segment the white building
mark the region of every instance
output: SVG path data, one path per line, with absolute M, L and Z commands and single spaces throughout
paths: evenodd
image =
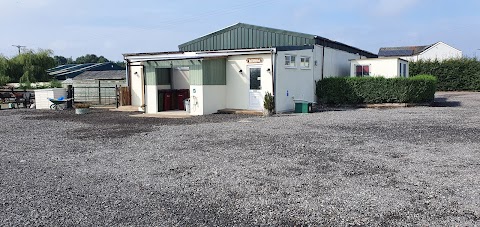
M 183 44 L 179 46 L 180 51 L 172 52 L 142 53 L 123 54 L 127 64 L 127 81 L 131 89 L 132 105 L 145 108 L 145 113 L 156 113 L 163 110 L 162 105 L 166 105 L 168 97 L 164 93 L 168 89 L 188 89 L 190 101 L 190 114 L 195 115 L 212 114 L 222 109 L 263 110 L 263 98 L 266 92 L 271 92 L 275 98 L 276 112 L 285 112 L 294 111 L 294 102 L 300 100 L 311 102 L 316 101 L 315 90 L 317 81 L 327 77 L 349 76 L 351 69 L 350 60 L 370 57 L 374 59 L 376 55 L 354 47 L 318 36 L 239 23 L 234 25 Z
M 399 57 L 403 59 L 407 60 L 411 62 L 415 62 L 421 60 L 427 61 L 430 60 L 436 60 L 441 61 L 449 59 L 453 59 L 462 58 L 462 51 L 457 49 L 442 42 L 438 42 L 432 45 L 420 46 L 396 47 L 386 47 L 380 48 L 378 56 L 381 58 L 384 57 Z
M 379 76 L 387 78 L 409 77 L 409 62 L 403 59 L 394 57 L 377 58 L 361 59 L 357 59 L 351 60 L 351 70 L 350 77 L 363 77 L 368 76 L 377 77 Z

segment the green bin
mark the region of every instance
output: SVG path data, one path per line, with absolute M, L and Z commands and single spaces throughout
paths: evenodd
M 158 90 L 158 101 L 157 106 L 158 110 L 156 111 L 160 112 L 164 111 L 164 95 L 165 91 L 163 90 Z
M 295 113 L 312 113 L 312 103 L 306 102 L 296 102 L 295 105 Z

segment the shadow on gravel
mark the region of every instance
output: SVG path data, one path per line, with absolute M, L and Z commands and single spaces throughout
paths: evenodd
M 432 106 L 433 107 L 459 107 L 461 106 L 461 102 L 457 101 L 448 101 L 448 98 L 435 98 L 434 102 Z
M 23 115 L 23 120 L 45 120 L 61 122 L 82 123 L 87 125 L 73 130 L 69 132 L 69 136 L 79 139 L 104 138 L 120 138 L 134 135 L 135 134 L 149 132 L 155 130 L 155 127 L 162 126 L 171 126 L 190 125 L 210 123 L 219 123 L 240 121 L 241 119 L 256 117 L 251 115 L 229 114 L 217 114 L 198 116 L 187 118 L 162 118 L 140 117 L 132 117 L 131 115 L 140 113 L 119 112 L 111 111 L 104 109 L 92 109 L 89 114 L 82 115 L 78 115 L 72 110 L 57 111 L 43 110 L 20 110 L 15 113 Z

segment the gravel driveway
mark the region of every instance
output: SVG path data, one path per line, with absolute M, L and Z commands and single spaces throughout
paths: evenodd
M 480 93 L 439 93 L 437 107 L 422 107 L 387 109 L 359 109 L 328 111 L 305 115 L 279 115 L 268 118 L 237 115 L 213 115 L 181 119 L 133 118 L 126 113 L 97 110 L 87 115 L 75 115 L 72 111 L 0 110 L 1 133 L 0 166 L 0 226 L 39 225 L 52 226 L 89 225 L 116 226 L 229 226 L 274 225 L 397 226 L 419 225 L 440 226 L 480 226 Z

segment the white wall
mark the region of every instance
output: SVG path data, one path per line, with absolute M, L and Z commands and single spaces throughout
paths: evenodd
M 172 82 L 172 88 L 175 89 L 189 89 L 190 86 L 189 81 L 189 72 L 188 67 L 184 68 L 175 68 L 173 69 Z
M 146 85 L 145 88 L 145 105 L 146 105 L 145 109 L 145 113 L 157 113 L 158 111 L 158 90 L 157 85 Z
M 249 67 L 254 66 L 261 67 L 261 85 L 263 96 L 266 91 L 272 93 L 273 89 L 273 78 L 272 73 L 267 71 L 268 69 L 272 70 L 271 54 L 263 54 L 261 55 L 250 55 L 232 56 L 228 57 L 226 64 L 226 71 L 227 75 L 226 80 L 226 108 L 237 109 L 249 109 L 249 98 L 250 82 Z M 262 58 L 264 62 L 256 64 L 251 64 L 247 63 L 247 58 Z M 239 69 L 244 72 L 239 73 Z
M 63 96 L 66 100 L 67 96 L 67 92 L 66 89 L 62 88 L 51 88 L 47 89 L 42 89 L 34 90 L 35 98 L 35 108 L 38 109 L 50 109 L 50 107 L 53 103 L 49 101 L 50 98 L 57 99 Z
M 350 74 L 350 60 L 355 59 L 360 59 L 360 55 L 356 54 L 349 53 L 344 51 L 334 49 L 326 47 L 325 50 L 325 60 L 324 65 L 325 69 L 324 72 L 324 78 L 335 77 L 348 77 Z M 320 46 L 316 46 L 316 51 L 322 51 Z M 318 63 L 321 64 L 321 62 Z
M 215 113 L 221 109 L 225 109 L 226 97 L 226 85 L 191 85 L 190 88 L 190 115 L 202 115 Z
M 463 53 L 459 50 L 446 44 L 442 42 L 438 42 L 431 47 L 425 51 L 416 56 L 409 57 L 405 57 L 406 60 L 415 62 L 421 60 L 433 60 L 444 61 L 442 60 L 461 58 L 463 57 Z
M 144 81 L 143 83 L 144 78 L 143 73 L 142 66 L 130 66 L 129 72 L 130 70 L 131 83 L 130 88 L 131 86 L 131 102 L 132 106 L 136 106 L 139 107 L 143 104 L 142 100 L 143 96 L 143 91 Z
M 375 59 L 360 59 L 351 61 L 351 71 L 350 73 L 351 77 L 355 77 L 355 65 L 370 65 L 370 76 L 381 76 L 387 78 L 391 78 L 400 77 L 400 61 L 403 64 L 407 64 L 407 77 L 409 76 L 408 73 L 409 70 L 407 61 L 404 61 L 397 58 L 379 58 Z
M 276 73 L 275 102 L 276 108 L 276 112 L 286 112 L 293 111 L 295 106 L 294 100 L 303 100 L 311 102 L 315 102 L 315 95 L 314 60 L 315 62 L 313 49 L 306 49 L 308 50 L 284 51 L 277 52 Z M 296 55 L 296 68 L 289 68 L 285 66 L 285 55 Z M 310 67 L 307 69 L 301 69 L 300 64 L 300 56 L 310 57 Z

